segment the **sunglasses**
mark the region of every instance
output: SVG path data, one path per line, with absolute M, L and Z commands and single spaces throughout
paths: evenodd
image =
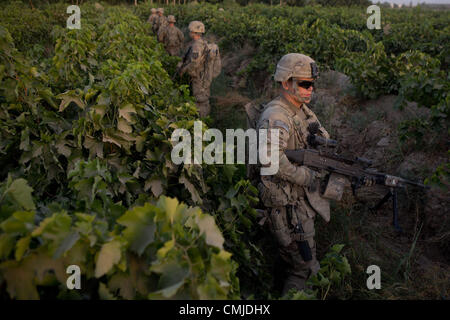
M 305 89 L 309 89 L 311 87 L 315 88 L 314 87 L 314 82 L 310 81 L 297 81 L 297 86 L 298 86 Z

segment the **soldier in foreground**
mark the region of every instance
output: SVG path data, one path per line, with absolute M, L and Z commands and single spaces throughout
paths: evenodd
M 191 83 L 193 95 L 195 96 L 197 108 L 201 117 L 209 116 L 210 110 L 209 98 L 210 94 L 210 86 L 213 78 L 217 77 L 220 72 L 221 66 L 219 51 L 217 45 L 208 43 L 202 36 L 205 32 L 205 27 L 203 23 L 199 21 L 191 21 L 188 27 L 192 41 L 188 47 L 184 55 L 183 60 L 178 67 L 178 72 L 180 76 L 187 72 L 191 78 Z
M 167 23 L 167 19 L 164 15 L 164 8 L 158 8 L 156 12 L 157 12 L 157 15 L 153 29 L 154 34 L 156 35 L 167 26 L 168 22 Z
M 182 48 L 184 40 L 184 36 L 182 32 L 173 24 L 177 21 L 173 15 L 169 15 L 167 20 L 169 24 L 166 28 L 162 29 L 158 34 L 158 40 L 163 43 L 166 50 L 171 56 L 178 56 Z
M 158 17 L 157 12 L 156 14 L 156 9 L 154 8 L 151 9 L 151 14 L 148 19 L 147 22 L 151 24 L 152 28 L 153 32 L 154 30 L 154 26 Z
M 288 149 L 300 149 L 308 147 L 307 134 L 308 125 L 314 122 L 318 123 L 318 134 L 328 139 L 330 135 L 320 124 L 316 116 L 306 105 L 311 99 L 314 83 L 318 75 L 318 71 L 315 61 L 309 57 L 298 53 L 291 53 L 282 57 L 277 66 L 274 78 L 281 86 L 280 95 L 269 103 L 262 112 L 257 125 L 257 129 L 279 129 L 279 170 L 277 174 L 270 176 L 260 176 L 260 181 L 258 185 L 262 202 L 267 209 L 269 227 L 277 242 L 280 255 L 286 264 L 286 278 L 283 289 L 283 295 L 293 288 L 300 290 L 305 289 L 306 280 L 312 275 L 317 273 L 320 267 L 316 257 L 316 251 L 314 222 L 316 214 L 329 216 L 329 200 L 321 198 L 315 185 L 319 180 L 320 174 L 305 166 L 299 166 L 290 162 L 283 152 Z M 278 142 L 272 141 L 269 130 L 267 151 L 271 148 L 270 144 Z

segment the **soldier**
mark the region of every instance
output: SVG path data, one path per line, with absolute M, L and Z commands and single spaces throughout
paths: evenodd
M 184 39 L 184 34 L 173 24 L 177 21 L 173 15 L 169 15 L 167 20 L 169 24 L 166 28 L 162 29 L 158 34 L 158 40 L 164 44 L 166 50 L 170 55 L 174 56 L 178 56 L 183 45 Z
M 205 51 L 208 47 L 206 41 L 202 38 L 202 34 L 205 33 L 205 28 L 203 23 L 199 21 L 191 21 L 188 27 L 192 41 L 187 49 L 183 59 L 183 63 L 180 63 L 179 72 L 181 76 L 185 71 L 190 75 L 193 94 L 196 99 L 197 108 L 201 117 L 204 117 L 208 115 L 210 111 L 209 99 L 210 93 L 210 87 L 212 80 L 212 76 L 207 72 L 205 72 Z
M 167 19 L 164 15 L 164 8 L 158 8 L 157 11 L 158 16 L 157 17 L 154 26 L 154 30 L 153 30 L 156 35 L 158 34 L 158 32 L 165 28 L 167 25 L 168 24 Z
M 151 14 L 148 19 L 147 22 L 151 24 L 152 28 L 152 30 L 154 30 L 154 26 L 158 17 L 157 12 L 156 14 L 156 10 L 155 8 L 151 8 Z
M 280 255 L 286 264 L 286 277 L 283 289 L 284 295 L 292 288 L 299 290 L 304 289 L 306 280 L 312 275 L 317 273 L 320 267 L 316 257 L 315 233 L 314 224 L 316 213 L 329 217 L 329 202 L 319 196 L 317 184 L 321 174 L 305 166 L 299 166 L 290 162 L 284 153 L 285 149 L 299 149 L 308 147 L 307 136 L 308 123 L 317 122 L 319 126 L 319 135 L 329 139 L 329 134 L 320 124 L 315 114 L 305 104 L 310 102 L 315 79 L 319 76 L 315 61 L 309 57 L 298 53 L 291 53 L 282 57 L 277 66 L 274 79 L 281 84 L 280 95 L 269 103 L 262 112 L 256 125 L 257 129 L 279 129 L 279 142 L 271 141 L 270 130 L 268 134 L 268 151 L 271 143 L 278 143 L 279 153 L 279 171 L 274 175 L 261 175 L 258 187 L 261 199 L 267 210 L 267 216 L 271 232 L 277 240 Z M 304 245 L 307 241 L 310 249 L 306 254 Z

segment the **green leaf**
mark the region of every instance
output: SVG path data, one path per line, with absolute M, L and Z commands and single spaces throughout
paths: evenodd
M 349 263 L 347 258 L 343 256 L 342 261 L 338 266 L 338 270 L 344 275 L 349 274 L 351 274 L 351 267 Z
M 164 246 L 157 251 L 157 255 L 159 259 L 164 259 L 169 251 L 174 247 L 175 241 L 173 240 L 169 240 L 164 243 Z
M 59 107 L 59 111 L 61 112 L 72 102 L 73 102 L 82 109 L 86 108 L 85 107 L 85 104 L 81 99 L 76 93 L 75 90 L 71 90 L 64 93 L 58 95 L 57 98 L 62 99 L 62 100 Z
M 108 287 L 114 292 L 118 290 L 119 290 L 119 295 L 124 298 L 129 300 L 133 299 L 135 295 L 135 291 L 132 280 L 131 279 L 129 275 L 120 273 L 122 274 L 116 274 L 112 276 L 108 283 Z
M 147 246 L 154 241 L 156 227 L 154 221 L 154 206 L 147 204 L 142 207 L 136 207 L 128 211 L 121 217 L 116 222 L 127 227 L 123 232 L 123 234 L 130 244 L 130 249 L 140 255 L 142 254 Z
M 0 259 L 4 259 L 8 258 L 9 255 L 13 249 L 14 248 L 15 236 L 10 234 L 1 234 L 0 237 Z
M 179 210 L 177 210 L 178 206 L 178 200 L 175 198 L 171 198 L 163 196 L 162 196 L 158 202 L 158 205 L 164 209 L 166 213 L 166 215 L 169 219 L 172 225 L 175 219 L 176 221 L 178 216 L 179 218 Z
M 109 290 L 107 286 L 103 283 L 101 282 L 99 286 L 98 292 L 99 294 L 100 299 L 105 300 L 117 300 L 114 296 Z
M 72 231 L 61 243 L 54 253 L 53 258 L 56 259 L 60 257 L 67 251 L 71 249 L 75 243 L 79 240 L 80 236 L 78 232 L 76 231 Z
M 23 209 L 28 210 L 35 210 L 36 208 L 32 198 L 33 189 L 30 187 L 25 179 L 19 178 L 21 179 L 14 180 L 10 186 L 7 191 L 12 197 Z
M 220 249 L 223 249 L 224 238 L 221 232 L 217 226 L 214 219 L 211 215 L 203 214 L 200 216 L 198 216 L 196 221 L 199 228 L 201 234 L 205 234 L 206 238 L 206 243 L 210 245 L 214 246 Z
M 1 223 L 0 226 L 2 230 L 8 233 L 15 233 L 13 232 L 25 233 L 33 228 L 33 222 L 35 214 L 34 212 L 24 211 L 16 211 L 6 220 Z
M 30 241 L 31 241 L 31 236 L 27 236 L 27 237 L 22 238 L 17 242 L 16 247 L 15 258 L 17 261 L 21 260 L 26 250 L 28 249 Z
M 158 287 L 162 289 L 157 291 L 149 294 L 149 299 L 156 298 L 159 296 L 166 298 L 170 298 L 174 296 L 177 292 L 184 284 L 187 277 L 189 273 L 189 269 L 186 265 L 175 262 L 169 262 L 167 263 L 162 263 L 158 265 L 154 265 L 151 267 L 151 271 L 161 274 L 159 281 Z
M 119 262 L 121 258 L 121 245 L 119 241 L 115 240 L 103 245 L 100 251 L 96 262 L 95 275 L 98 278 L 109 272 L 115 264 Z
M 330 249 L 330 252 L 336 253 L 340 253 L 343 248 L 346 245 L 342 244 L 337 244 L 333 245 Z

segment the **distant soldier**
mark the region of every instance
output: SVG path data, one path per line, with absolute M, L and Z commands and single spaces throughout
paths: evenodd
M 178 56 L 183 45 L 184 40 L 184 36 L 182 32 L 173 24 L 177 21 L 173 15 L 169 15 L 167 20 L 169 24 L 167 27 L 159 31 L 158 36 L 158 40 L 163 43 L 166 50 L 171 56 Z
M 158 16 L 157 16 L 155 24 L 153 30 L 156 35 L 158 34 L 158 32 L 165 28 L 167 25 L 168 24 L 167 19 L 164 15 L 164 9 L 162 8 L 158 8 L 157 11 Z
M 151 9 L 151 14 L 148 19 L 147 22 L 151 24 L 152 28 L 153 32 L 154 31 L 154 27 L 157 19 L 158 17 L 157 12 L 156 14 L 156 9 L 154 8 Z
M 184 55 L 183 60 L 178 67 L 179 74 L 181 75 L 186 71 L 190 76 L 193 95 L 196 99 L 196 103 L 199 114 L 202 117 L 209 115 L 210 111 L 209 99 L 210 93 L 210 86 L 213 78 L 217 77 L 221 69 L 221 63 L 219 49 L 216 44 L 210 44 L 201 37 L 205 32 L 205 27 L 203 23 L 199 21 L 192 21 L 189 25 L 190 36 L 193 41 L 189 45 Z

